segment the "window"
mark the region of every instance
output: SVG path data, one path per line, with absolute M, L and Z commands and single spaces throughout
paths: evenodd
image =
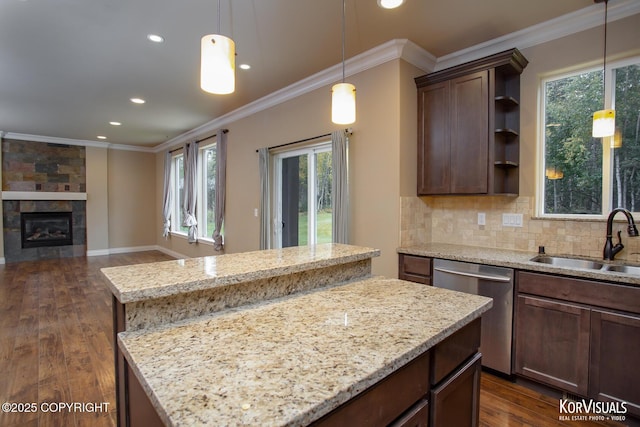
M 332 161 L 331 142 L 327 142 L 308 147 L 279 153 L 274 156 L 274 211 L 273 216 L 274 220 L 273 237 L 276 247 L 300 246 L 309 244 L 328 243 L 332 241 Z
M 214 209 L 215 203 L 216 157 L 216 144 L 215 143 L 199 147 L 198 162 L 198 175 L 196 215 L 198 223 L 198 238 L 211 239 L 215 226 L 215 213 Z M 172 162 L 173 174 L 172 172 L 174 193 L 172 218 L 176 218 L 172 222 L 172 231 L 176 233 L 187 234 L 188 227 L 183 226 L 184 180 L 184 154 L 180 153 L 173 156 Z
M 597 216 L 606 215 L 613 207 L 624 207 L 632 211 L 640 210 L 640 65 L 640 59 L 616 63 L 607 69 L 606 87 L 603 95 L 603 73 L 601 69 L 591 69 L 547 79 L 542 82 L 542 127 L 544 170 L 542 177 L 542 195 L 539 210 L 543 215 L 574 216 L 591 215 Z M 603 108 L 605 101 L 616 110 L 616 137 L 606 138 L 595 138 L 591 137 L 592 113 Z

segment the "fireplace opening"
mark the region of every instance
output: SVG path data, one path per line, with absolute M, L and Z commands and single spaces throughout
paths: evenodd
M 72 231 L 72 212 L 23 212 L 21 215 L 21 232 L 22 248 L 28 248 L 50 246 L 61 246 L 73 244 Z

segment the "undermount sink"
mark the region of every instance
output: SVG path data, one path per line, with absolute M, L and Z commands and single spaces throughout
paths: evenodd
M 605 266 L 607 271 L 624 273 L 629 274 L 636 275 L 640 275 L 640 267 L 638 266 L 622 265 L 616 265 L 610 264 L 612 265 L 607 265 Z
M 640 276 L 640 266 L 627 265 L 623 264 L 611 264 L 589 259 L 573 258 L 560 256 L 538 255 L 530 260 L 534 262 L 572 269 L 576 268 L 594 270 L 600 270 L 604 272 L 620 273 Z
M 604 263 L 591 260 L 575 258 L 552 256 L 540 255 L 542 256 L 537 256 L 531 259 L 531 261 L 541 263 L 548 264 L 561 267 L 572 268 L 577 268 L 598 270 L 603 268 Z

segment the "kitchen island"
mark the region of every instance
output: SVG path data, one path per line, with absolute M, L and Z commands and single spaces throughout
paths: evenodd
M 125 359 L 125 369 L 128 374 L 126 400 L 128 410 L 125 425 L 285 425 L 334 425 L 357 421 L 384 425 L 411 419 L 436 419 L 435 425 L 443 425 L 448 416 L 456 416 L 467 411 L 466 418 L 476 420 L 479 379 L 479 318 L 491 305 L 491 299 L 433 288 L 394 279 L 361 277 L 260 301 L 119 333 L 117 345 Z M 145 394 L 151 407 L 142 400 L 130 401 L 138 386 Z M 458 410 L 447 412 L 447 402 L 452 395 Z M 362 252 L 362 248 L 346 247 L 341 248 Z M 459 407 L 460 397 L 468 406 Z

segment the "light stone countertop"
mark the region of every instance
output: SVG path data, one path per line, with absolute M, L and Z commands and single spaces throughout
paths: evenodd
M 377 249 L 341 244 L 321 244 L 313 246 L 302 246 L 280 249 L 265 250 L 158 262 L 135 265 L 101 268 L 101 273 L 113 294 L 122 304 L 197 291 L 289 274 L 317 268 L 327 267 L 366 259 L 379 256 L 381 252 Z
M 489 309 L 492 303 L 490 298 L 451 291 L 394 279 L 376 277 L 347 284 L 311 291 L 144 330 L 119 333 L 119 345 L 164 422 L 176 426 L 222 425 L 301 426 L 316 420 L 404 365 Z
M 640 287 L 640 276 L 610 271 L 606 271 L 581 268 L 570 268 L 535 262 L 530 260 L 538 255 L 534 252 L 520 251 L 508 249 L 501 249 L 441 243 L 429 243 L 429 244 L 401 247 L 397 249 L 398 253 L 476 263 L 498 266 L 531 271 L 572 276 L 631 285 Z M 546 254 L 553 256 L 565 256 L 571 258 L 590 259 L 585 257 L 578 257 L 570 255 L 556 254 Z M 620 264 L 620 262 L 605 262 L 597 259 L 594 261 L 613 264 Z

